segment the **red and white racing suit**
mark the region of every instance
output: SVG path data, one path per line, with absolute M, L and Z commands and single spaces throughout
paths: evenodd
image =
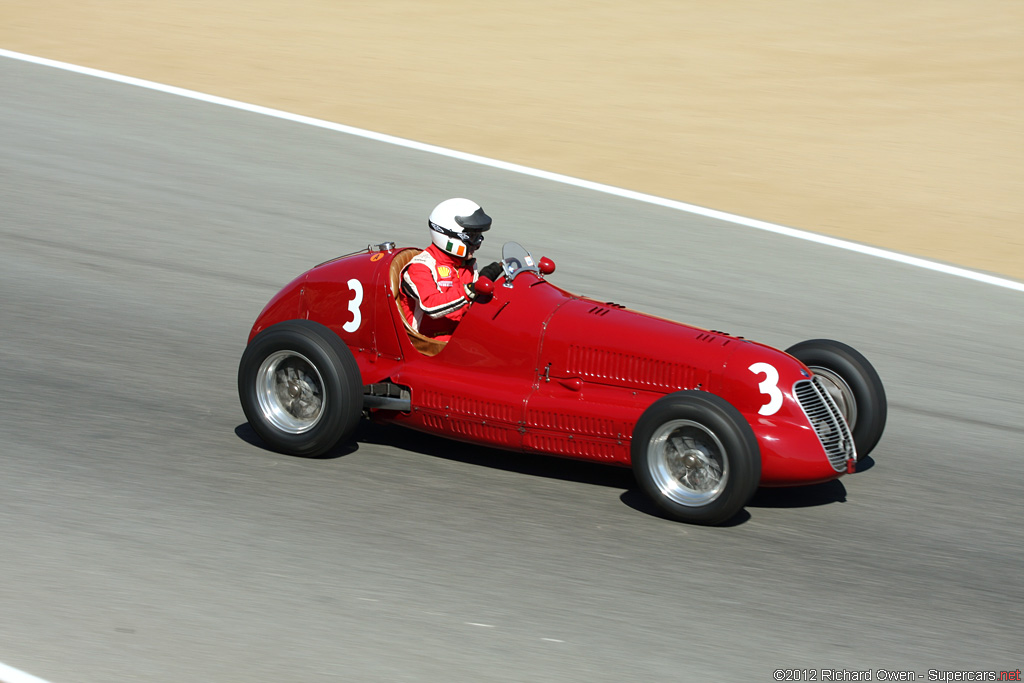
M 471 302 L 466 293 L 466 286 L 477 280 L 476 259 L 465 260 L 449 255 L 432 243 L 428 248 L 412 259 L 402 271 L 400 304 L 403 315 L 413 329 L 424 335 L 443 341 L 447 341 L 467 311 Z

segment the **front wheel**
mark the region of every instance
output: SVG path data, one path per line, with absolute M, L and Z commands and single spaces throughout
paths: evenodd
M 804 363 L 837 404 L 851 431 L 859 459 L 866 457 L 876 446 L 884 430 L 887 417 L 887 401 L 884 388 L 877 372 L 864 356 L 850 346 L 834 340 L 818 339 L 800 342 L 785 351 Z
M 240 362 L 238 374 L 238 391 L 243 410 L 254 431 L 273 449 L 287 454 L 311 457 L 321 455 L 352 434 L 362 413 L 362 384 L 358 365 L 346 345 L 328 328 L 308 320 L 294 320 L 277 324 L 259 333 L 245 349 Z
M 631 447 L 632 467 L 641 487 L 663 512 L 679 521 L 709 525 L 725 522 L 743 508 L 753 495 L 760 481 L 761 465 L 759 449 L 752 429 L 737 409 L 719 396 L 700 391 L 680 391 L 659 399 L 644 412 L 634 430 Z

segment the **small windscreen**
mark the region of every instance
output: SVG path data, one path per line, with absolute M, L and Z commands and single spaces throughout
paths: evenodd
M 508 242 L 503 245 L 502 252 L 502 261 L 507 281 L 510 282 L 521 272 L 528 271 L 539 273 L 539 269 L 530 253 L 524 248 L 516 242 Z

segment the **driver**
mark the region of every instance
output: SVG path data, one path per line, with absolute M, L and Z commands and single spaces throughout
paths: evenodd
M 419 333 L 443 341 L 447 341 L 475 298 L 474 284 L 480 275 L 495 281 L 503 271 L 500 262 L 493 262 L 478 271 L 474 253 L 483 242 L 483 232 L 491 227 L 491 219 L 477 203 L 463 198 L 452 198 L 439 203 L 430 214 L 428 221 L 433 243 L 408 263 L 401 273 L 401 294 L 399 299 L 402 312 L 410 326 Z

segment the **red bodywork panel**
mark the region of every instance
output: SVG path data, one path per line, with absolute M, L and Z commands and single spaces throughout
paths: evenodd
M 338 334 L 355 355 L 365 385 L 387 381 L 410 388 L 411 411 L 373 410 L 375 419 L 486 446 L 556 455 L 629 466 L 632 430 L 643 411 L 661 396 L 684 389 L 698 389 L 721 395 L 741 412 L 755 431 L 762 458 L 762 485 L 806 484 L 834 479 L 844 473 L 832 466 L 793 391 L 794 384 L 811 376 L 805 366 L 784 352 L 743 339 L 654 317 L 565 292 L 535 272 L 520 272 L 509 287 L 500 279 L 489 300 L 474 302 L 448 344 L 434 357 L 415 350 L 406 332 L 391 287 L 390 263 L 401 250 L 361 252 L 319 265 L 290 283 L 268 304 L 255 323 L 250 337 L 276 323 L 301 317 L 320 322 Z

